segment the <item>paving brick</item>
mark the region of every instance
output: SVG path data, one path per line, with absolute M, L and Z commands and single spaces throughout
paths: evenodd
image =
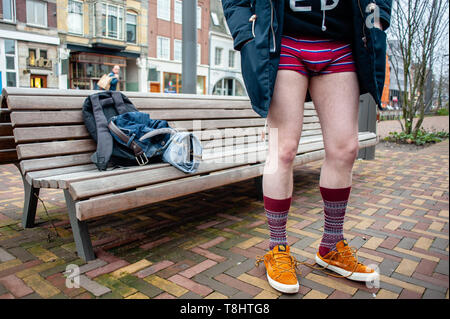
M 445 293 L 439 292 L 432 289 L 426 289 L 422 297 L 424 299 L 445 299 L 446 297 Z
M 103 285 L 102 285 L 95 281 L 91 280 L 91 279 L 84 275 L 80 275 L 80 286 L 82 287 L 94 295 L 98 297 L 108 293 L 111 292 L 111 289 Z
M 102 267 L 107 264 L 107 262 L 101 259 L 98 258 L 85 264 L 80 266 L 79 269 L 79 273 L 82 274 L 83 274 L 92 270 Z
M 16 259 L 16 257 L 1 247 L 0 248 L 0 263 L 1 263 L 12 260 Z
M 329 296 L 328 295 L 319 291 L 315 290 L 311 290 L 302 298 L 305 299 L 325 299 Z
M 435 238 L 432 244 L 432 247 L 442 250 L 444 250 L 449 247 L 449 241 L 448 239 L 440 238 Z
M 209 295 L 209 294 L 214 291 L 210 288 L 204 285 L 198 283 L 192 280 L 177 274 L 169 278 L 168 279 L 168 280 L 173 282 L 195 293 L 204 297 L 205 296 Z
M 195 281 L 212 288 L 213 290 L 218 292 L 219 293 L 228 297 L 232 296 L 238 293 L 238 289 L 232 287 L 216 280 L 212 278 L 206 276 L 202 274 L 197 275 L 193 278 Z
M 414 285 L 416 288 L 416 290 L 412 289 L 409 290 L 417 291 L 418 292 L 423 291 L 427 288 L 433 289 L 437 291 L 440 291 L 444 293 L 446 292 L 447 288 L 440 286 L 438 286 L 428 281 L 423 280 L 412 277 L 408 277 L 397 273 L 394 273 L 391 278 L 391 279 L 403 281 L 403 283 L 408 284 Z M 409 289 L 410 288 L 404 287 L 405 289 Z M 421 274 L 415 274 L 416 276 Z
M 56 295 L 60 293 L 60 290 L 51 285 L 48 281 L 44 280 L 41 276 L 37 274 L 34 274 L 23 278 L 23 280 L 26 284 L 26 285 L 30 287 L 43 298 L 49 298 Z
M 144 280 L 153 285 L 159 288 L 176 297 L 179 297 L 188 292 L 188 290 L 172 282 L 158 276 L 154 275 L 147 276 Z
M 259 288 L 241 281 L 225 274 L 221 274 L 215 277 L 214 278 L 214 279 L 239 290 L 244 292 L 252 296 L 254 296 L 261 292 L 261 288 Z
M 438 264 L 435 269 L 435 272 L 443 274 L 448 276 L 449 274 L 449 261 L 447 260 L 440 260 Z
M 91 278 L 94 278 L 104 274 L 110 273 L 125 266 L 129 264 L 129 263 L 124 260 L 118 260 L 104 266 L 86 272 L 86 275 Z
M 420 293 L 410 291 L 406 289 L 403 289 L 401 293 L 398 298 L 399 299 L 420 299 L 422 298 L 422 294 Z
M 119 278 L 125 276 L 125 275 L 134 273 L 138 271 L 151 265 L 152 265 L 152 263 L 145 259 L 143 259 L 139 261 L 129 265 L 125 266 L 114 271 L 111 274 L 112 277 Z
M 248 272 L 249 271 L 255 267 L 255 260 L 253 259 L 248 259 L 243 262 L 238 262 L 235 266 L 230 268 L 224 272 L 226 274 L 236 278 L 237 277 L 244 273 Z
M 109 288 L 114 292 L 118 294 L 123 297 L 127 297 L 137 292 L 137 290 L 136 289 L 125 284 L 116 278 L 109 274 L 104 274 L 95 278 L 95 281 L 102 285 L 103 285 Z
M 388 290 L 382 289 L 380 289 L 378 293 L 376 295 L 376 299 L 397 299 L 397 297 L 400 296 L 396 293 L 392 292 Z
M 0 279 L 0 284 L 1 284 L 15 296 L 15 297 L 20 298 L 34 292 L 31 288 L 26 285 L 22 280 L 18 278 L 14 275 L 9 275 Z
M 143 269 L 136 273 L 137 277 L 142 278 L 146 277 L 161 270 L 173 265 L 174 264 L 173 262 L 168 260 L 164 260 L 144 269 Z
M 416 240 L 412 238 L 409 238 L 405 237 L 397 244 L 397 248 L 398 247 L 409 250 L 413 248 L 413 247 L 416 242 Z
M 412 275 L 416 269 L 419 263 L 418 262 L 407 259 L 403 259 L 398 266 L 395 271 L 398 273 L 408 276 L 412 276 Z
M 437 265 L 437 263 L 426 259 L 422 259 L 415 269 L 415 271 L 424 275 L 431 276 L 433 273 Z

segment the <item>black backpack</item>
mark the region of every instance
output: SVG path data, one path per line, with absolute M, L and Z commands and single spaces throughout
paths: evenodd
M 85 99 L 82 110 L 83 119 L 86 127 L 91 136 L 97 143 L 97 150 L 90 158 L 96 165 L 99 170 L 106 170 L 109 164 L 123 166 L 136 165 L 136 160 L 134 154 L 127 147 L 115 142 L 109 130 L 108 125 L 109 120 L 114 116 L 128 112 L 139 112 L 131 101 L 123 93 L 116 91 L 103 91 L 90 95 Z

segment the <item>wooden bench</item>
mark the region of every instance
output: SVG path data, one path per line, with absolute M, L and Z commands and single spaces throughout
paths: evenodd
M 198 95 L 124 92 L 140 111 L 149 113 L 151 118 L 167 120 L 171 127 L 193 131 L 202 142 L 203 150 L 202 162 L 196 173 L 187 174 L 166 163 L 156 163 L 151 165 L 122 168 L 99 172 L 89 158 L 96 148 L 96 144 L 90 137 L 83 123 L 81 108 L 86 97 L 95 91 L 7 88 L 2 91 L 2 108 L 7 107 L 10 113 L 5 112 L 2 134 L 4 141 L 1 151 L 9 155 L 2 161 L 16 164 L 23 178 L 24 192 L 23 227 L 33 227 L 34 223 L 39 192 L 41 188 L 63 189 L 78 255 L 87 261 L 96 258 L 88 232 L 87 220 L 121 211 L 132 209 L 158 202 L 253 178 L 259 190 L 259 198 L 262 198 L 262 179 L 267 143 L 260 139 L 265 120 L 253 111 L 247 97 L 210 96 Z M 303 131 L 294 165 L 299 165 L 324 158 L 324 149 L 319 120 L 312 104 L 308 103 L 305 107 Z M 376 134 L 368 132 L 359 132 L 360 148 L 376 145 Z M 13 130 L 14 146 L 11 141 L 11 127 Z M 10 151 L 15 146 L 16 153 Z

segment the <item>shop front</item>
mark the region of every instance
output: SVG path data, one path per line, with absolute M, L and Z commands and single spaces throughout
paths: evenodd
M 127 71 L 127 57 L 109 55 L 86 52 L 75 52 L 70 55 L 69 78 L 69 87 L 72 89 L 85 89 L 90 90 L 97 89 L 96 85 L 100 78 L 105 74 L 109 74 L 114 66 L 115 64 L 120 66 L 119 82 L 116 90 L 125 90 L 126 77 Z

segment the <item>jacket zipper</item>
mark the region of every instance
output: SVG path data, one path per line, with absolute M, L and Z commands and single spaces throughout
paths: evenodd
M 368 49 L 367 44 L 367 37 L 365 32 L 365 28 L 364 23 L 365 25 L 365 20 L 361 5 L 360 0 L 358 0 L 358 4 L 361 15 L 363 21 L 362 26 L 363 38 L 362 38 L 364 45 L 365 48 Z
M 273 28 L 273 15 L 274 13 L 272 0 L 268 0 L 270 1 L 271 9 L 271 27 L 272 35 L 274 46 L 273 50 L 271 49 L 270 48 L 270 52 L 276 52 L 276 43 L 275 36 Z

